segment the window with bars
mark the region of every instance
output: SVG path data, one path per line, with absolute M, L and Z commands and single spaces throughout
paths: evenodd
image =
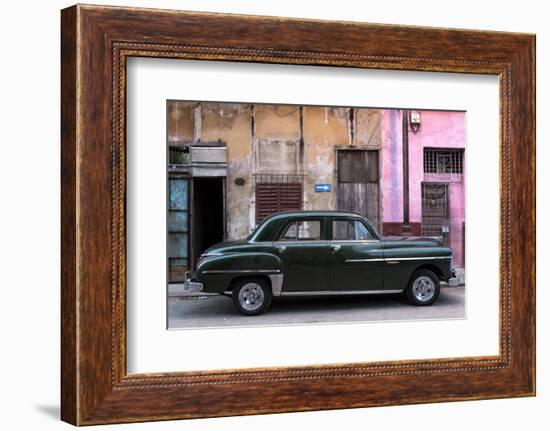
M 443 149 L 424 148 L 424 173 L 433 174 L 463 174 L 463 151 L 459 149 L 441 150 Z
M 180 145 L 176 146 L 171 144 L 169 147 L 169 165 L 184 165 L 189 163 L 189 147 Z

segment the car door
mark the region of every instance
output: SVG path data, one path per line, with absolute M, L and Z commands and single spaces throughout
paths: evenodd
M 380 241 L 360 218 L 332 218 L 330 222 L 330 239 L 329 243 L 330 255 L 330 288 L 334 291 L 379 291 L 383 289 L 384 252 Z
M 284 277 L 283 284 L 283 292 L 313 292 L 329 290 L 329 251 L 325 233 L 325 220 L 321 218 L 296 218 L 290 220 L 283 226 L 277 239 L 273 244 L 274 248 L 282 260 Z

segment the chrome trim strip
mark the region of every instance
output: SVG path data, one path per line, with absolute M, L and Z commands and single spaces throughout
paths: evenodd
M 223 256 L 224 254 L 225 253 L 216 252 L 214 253 L 202 254 L 201 253 L 200 258 L 204 258 L 216 256 Z
M 334 243 L 345 243 L 343 244 L 352 243 L 380 243 L 381 241 L 377 239 L 361 240 L 341 240 L 331 239 L 333 240 L 329 240 L 329 242 Z
M 425 260 L 446 259 L 450 259 L 453 257 L 451 256 L 427 256 L 423 257 L 404 257 L 398 258 L 400 257 L 392 258 L 385 258 L 385 261 L 392 261 L 413 260 Z
M 280 270 L 276 269 L 260 270 L 244 269 L 240 270 L 236 269 L 234 270 L 207 270 L 203 271 L 203 274 L 221 274 L 228 273 L 226 274 L 243 273 L 268 273 L 266 274 L 275 273 L 280 273 Z
M 272 241 L 273 245 L 297 245 L 312 244 L 327 245 L 329 241 L 325 240 L 311 240 L 306 239 L 302 240 L 278 240 Z
M 399 263 L 399 261 L 410 260 L 423 260 L 446 259 L 451 259 L 451 256 L 429 256 L 425 257 L 414 257 L 392 258 L 374 258 L 352 259 L 345 259 L 345 263 L 371 262 L 377 262 L 384 261 L 390 263 Z
M 345 262 L 346 263 L 368 262 L 377 262 L 386 260 L 383 258 L 366 258 L 364 259 L 346 259 Z
M 378 294 L 391 294 L 404 292 L 402 288 L 397 290 L 373 290 L 339 291 L 330 290 L 324 291 L 285 291 L 281 292 L 281 296 L 320 296 L 343 295 L 349 295 Z

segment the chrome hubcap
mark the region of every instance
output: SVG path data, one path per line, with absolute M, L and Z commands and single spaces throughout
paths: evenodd
M 249 311 L 254 311 L 261 307 L 264 301 L 264 293 L 260 285 L 256 283 L 248 283 L 241 288 L 239 292 L 238 297 L 239 302 L 243 308 Z
M 414 296 L 418 301 L 423 302 L 429 301 L 434 296 L 435 292 L 435 284 L 431 278 L 426 276 L 419 276 L 414 282 L 412 288 L 412 292 Z

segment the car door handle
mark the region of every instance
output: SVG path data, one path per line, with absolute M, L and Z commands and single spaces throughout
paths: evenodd
M 283 253 L 286 249 L 286 246 L 277 246 L 276 248 L 279 253 Z
M 341 249 L 341 245 L 331 245 L 331 253 L 334 253 L 340 250 Z

